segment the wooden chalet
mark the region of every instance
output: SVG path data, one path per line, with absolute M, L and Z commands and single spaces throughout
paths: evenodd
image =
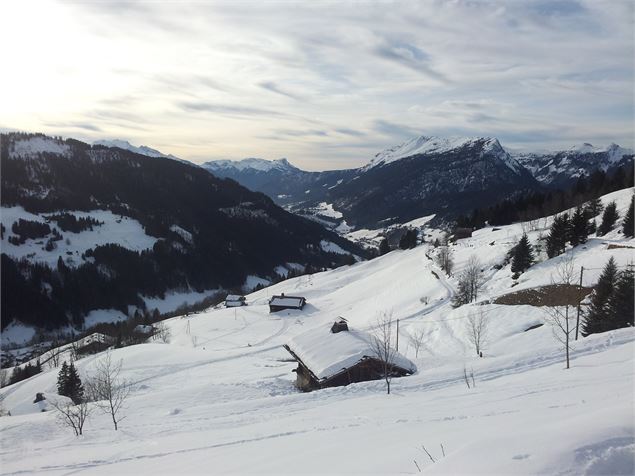
M 239 307 L 247 305 L 245 296 L 231 294 L 226 296 L 225 302 L 225 306 L 229 308 L 230 307 Z
M 284 346 L 297 362 L 298 366 L 294 371 L 296 375 L 296 386 L 303 391 L 309 391 L 329 387 L 348 385 L 352 383 L 379 379 L 383 378 L 383 365 L 370 344 L 372 336 L 365 332 L 348 328 L 346 320 L 340 319 L 332 325 L 322 326 L 297 336 Z M 409 360 L 400 354 L 396 352 L 393 358 L 391 371 L 393 377 L 398 377 L 410 375 L 416 372 L 416 366 Z
M 280 295 L 274 295 L 269 301 L 270 313 L 277 312 L 282 310 L 291 309 L 302 310 L 307 301 L 304 297 L 294 296 L 287 296 L 283 293 Z

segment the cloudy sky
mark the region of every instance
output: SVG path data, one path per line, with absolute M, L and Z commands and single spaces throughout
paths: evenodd
M 278 2 L 234 1 L 161 2 L 53 1 L 37 2 L 11 0 L 0 2 L 3 69 L 0 78 L 0 128 L 42 132 L 88 140 L 121 138 L 197 162 L 225 158 L 261 157 L 271 159 L 286 157 L 297 166 L 313 170 L 361 166 L 381 150 L 417 135 L 496 136 L 509 148 L 528 150 L 567 148 L 582 141 L 604 146 L 612 142 L 633 148 L 634 106 L 633 2 L 616 0 L 462 1 L 341 2 L 337 1 Z

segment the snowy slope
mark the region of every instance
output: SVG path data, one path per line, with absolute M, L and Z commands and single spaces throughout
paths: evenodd
M 55 424 L 54 415 L 30 403 L 37 392 L 55 393 L 56 369 L 3 389 L 5 409 L 15 409 L 16 416 L 0 418 L 2 474 L 35 473 L 59 474 L 202 473 L 345 473 L 416 474 L 418 467 L 433 474 L 632 474 L 635 449 L 633 400 L 635 329 L 623 329 L 574 341 L 571 370 L 564 370 L 563 353 L 547 325 L 528 331 L 528 327 L 544 322 L 544 309 L 529 306 L 473 305 L 452 309 L 449 304 L 456 282 L 443 276 L 430 258 L 435 251 L 427 244 L 408 251 L 393 251 L 383 257 L 330 271 L 294 278 L 247 295 L 248 307 L 212 310 L 198 315 L 166 321 L 173 333 L 169 345 L 156 342 L 114 350 L 113 358 L 123 360 L 123 376 L 136 383 L 119 432 L 114 432 L 106 415 L 95 414 L 81 439 Z M 300 394 L 293 387 L 295 365 L 281 346 L 306 331 L 327 325 L 342 315 L 353 329 L 370 330 L 381 311 L 400 319 L 400 352 L 417 364 L 417 374 L 392 381 L 393 395 L 386 396 L 383 382 L 376 381 Z M 453 245 L 458 273 L 472 254 L 477 254 L 484 265 L 487 282 L 480 299 L 484 302 L 510 291 L 510 268 L 492 269 L 524 231 L 520 223 L 496 230 L 486 229 Z M 616 230 L 575 250 L 577 263 L 600 268 L 612 254 L 621 267 L 633 259 L 632 248 L 608 249 L 609 243 L 635 247 L 635 240 L 624 240 Z M 492 331 L 482 359 L 477 358 L 466 336 L 466 315 L 479 310 L 489 313 Z M 283 292 L 308 298 L 304 310 L 268 314 L 267 298 Z M 518 286 L 531 287 L 548 282 L 560 259 L 551 259 L 524 274 Z M 622 216 L 634 189 L 608 195 L 603 201 L 615 200 Z M 407 337 L 419 329 L 426 334 L 418 359 Z M 85 377 L 103 354 L 77 361 L 79 372 Z M 474 374 L 475 388 L 467 389 L 463 379 L 464 368 Z M 422 449 L 422 444 L 433 455 L 434 464 Z
M 62 142 L 53 138 L 44 136 L 35 136 L 15 141 L 12 146 L 9 152 L 12 157 L 21 158 L 32 158 L 37 156 L 37 154 L 46 153 L 67 157 L 70 153 L 70 148 Z
M 152 249 L 158 238 L 146 234 L 144 228 L 138 221 L 128 217 L 114 214 L 107 210 L 92 210 L 88 212 L 62 210 L 58 212 L 42 214 L 34 214 L 26 211 L 20 206 L 0 208 L 0 220 L 7 230 L 11 230 L 13 224 L 20 219 L 42 223 L 49 221 L 51 228 L 58 228 L 56 223 L 46 217 L 60 213 L 67 213 L 73 215 L 77 218 L 91 218 L 103 223 L 94 226 L 92 230 L 85 230 L 78 233 L 67 231 L 61 232 L 63 239 L 57 242 L 54 250 L 46 251 L 45 246 L 48 237 L 37 239 L 28 239 L 22 245 L 15 245 L 9 242 L 10 232 L 5 233 L 1 242 L 2 246 L 2 252 L 17 259 L 27 258 L 32 261 L 45 263 L 52 267 L 56 266 L 60 256 L 67 265 L 73 267 L 81 265 L 86 259 L 82 255 L 88 250 L 98 246 L 113 243 L 134 251 L 140 251 Z

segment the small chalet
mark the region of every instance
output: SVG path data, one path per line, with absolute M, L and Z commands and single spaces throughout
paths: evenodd
M 233 295 L 231 294 L 226 296 L 225 305 L 227 307 L 240 307 L 246 305 L 246 300 L 245 296 L 237 295 Z
M 307 301 L 304 297 L 292 296 L 287 296 L 283 293 L 280 295 L 275 295 L 269 300 L 270 313 L 276 312 L 287 309 L 295 309 L 302 310 Z
M 371 345 L 372 336 L 365 332 L 349 328 L 347 323 L 344 319 L 340 319 L 332 325 L 321 326 L 294 337 L 289 343 L 284 346 L 297 362 L 296 376 L 296 386 L 303 391 L 309 391 L 328 387 L 343 386 L 353 383 L 383 378 L 382 365 Z M 399 353 L 395 353 L 392 364 L 392 372 L 394 378 L 413 374 L 417 370 L 414 364 Z

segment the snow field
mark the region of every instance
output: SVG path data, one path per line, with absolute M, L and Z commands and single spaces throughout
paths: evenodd
M 56 424 L 52 412 L 41 413 L 32 403 L 36 392 L 55 393 L 57 370 L 50 370 L 2 390 L 5 408 L 14 411 L 14 416 L 0 418 L 2 474 L 229 473 L 344 473 L 417 474 L 417 467 L 434 474 L 632 474 L 635 449 L 633 397 L 634 329 L 623 329 L 580 339 L 572 344 L 572 368 L 564 371 L 564 353 L 548 325 L 527 331 L 533 325 L 544 322 L 545 312 L 540 307 L 475 304 L 452 309 L 450 303 L 456 281 L 445 277 L 432 262 L 433 248 L 427 243 L 410 251 L 397 250 L 377 259 L 316 274 L 290 279 L 248 295 L 248 307 L 215 310 L 165 321 L 173 334 L 169 344 L 155 342 L 113 350 L 113 360 L 123 359 L 123 377 L 135 383 L 119 432 L 114 431 L 105 415 L 94 414 L 82 439 Z M 400 351 L 417 365 L 417 374 L 392 381 L 392 394 L 387 397 L 382 380 L 300 394 L 293 388 L 295 363 L 281 345 L 297 335 L 345 316 L 352 328 L 370 330 L 383 311 L 400 320 Z M 520 283 L 511 289 L 511 269 L 492 270 L 522 234 L 521 224 L 495 230 L 485 229 L 453 246 L 457 275 L 473 253 L 481 259 L 488 280 L 478 301 L 486 302 L 506 292 L 548 284 L 560 258 L 545 261 L 521 276 Z M 632 249 L 607 249 L 608 242 L 635 247 L 635 240 L 625 240 L 616 231 L 575 250 L 576 263 L 600 268 L 612 254 L 621 267 L 633 259 Z M 482 359 L 477 357 L 467 338 L 466 316 L 481 310 L 489 316 L 491 332 Z M 267 298 L 282 293 L 307 297 L 305 310 L 268 313 Z M 407 336 L 420 328 L 426 335 L 417 359 Z M 81 376 L 89 375 L 102 354 L 77 361 Z M 632 189 L 612 194 L 623 217 Z M 464 369 L 473 375 L 477 387 L 468 389 L 463 380 Z M 434 464 L 422 450 L 422 444 L 435 457 Z M 539 231 L 533 231 L 530 238 L 533 243 Z

